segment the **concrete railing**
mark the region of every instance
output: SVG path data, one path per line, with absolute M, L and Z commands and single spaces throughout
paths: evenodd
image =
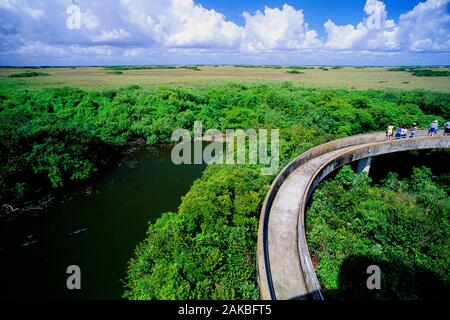
M 395 152 L 419 149 L 450 148 L 450 137 L 436 136 L 427 138 L 425 130 L 419 130 L 417 138 L 386 141 L 385 133 L 376 133 L 353 136 L 329 142 L 311 149 L 302 154 L 287 165 L 274 180 L 264 202 L 261 213 L 259 225 L 257 251 L 258 280 L 262 299 L 293 299 L 297 298 L 312 299 L 323 299 L 321 288 L 316 276 L 306 243 L 305 224 L 305 211 L 308 200 L 317 184 L 331 172 L 348 163 L 372 156 Z

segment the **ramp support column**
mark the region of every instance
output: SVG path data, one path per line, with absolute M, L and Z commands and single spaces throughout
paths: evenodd
M 368 158 L 364 158 L 358 161 L 357 169 L 356 171 L 357 173 L 366 172 L 367 174 L 369 173 L 372 160 L 372 157 L 366 157 Z

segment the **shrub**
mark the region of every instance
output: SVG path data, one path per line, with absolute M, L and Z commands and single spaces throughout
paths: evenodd
M 286 72 L 289 74 L 304 74 L 306 73 L 296 70 L 290 70 Z
M 429 169 L 425 168 L 416 169 L 409 180 L 399 181 L 397 176 L 391 175 L 380 185 L 373 185 L 366 173 L 356 174 L 347 166 L 340 170 L 335 179 L 322 183 L 315 192 L 312 203 L 307 215 L 308 245 L 316 263 L 316 271 L 326 293 L 329 298 L 342 299 L 425 299 L 445 296 L 445 291 L 450 283 L 449 269 L 447 262 L 450 257 L 447 248 L 448 240 L 450 236 L 449 209 L 450 202 L 444 189 L 436 183 Z M 368 290 L 364 283 L 367 278 L 366 269 L 371 264 L 380 265 L 382 272 L 382 290 Z
M 13 74 L 9 75 L 9 77 L 14 78 L 30 77 L 45 76 L 50 76 L 50 74 L 41 72 L 37 72 L 33 71 L 34 72 L 26 72 Z

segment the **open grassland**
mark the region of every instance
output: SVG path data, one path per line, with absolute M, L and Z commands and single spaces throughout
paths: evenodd
M 328 68 L 324 70 L 318 67 L 301 70 L 300 74 L 288 73 L 291 69 L 287 67 L 279 68 L 261 68 L 226 66 L 201 66 L 199 71 L 184 68 L 168 69 L 158 69 L 124 70 L 117 74 L 112 74 L 110 70 L 98 67 L 60 68 L 51 68 L 41 69 L 52 76 L 25 78 L 12 78 L 8 76 L 16 73 L 33 71 L 33 69 L 21 68 L 0 68 L 0 86 L 15 87 L 26 87 L 32 89 L 54 86 L 73 86 L 85 88 L 118 88 L 130 85 L 137 85 L 146 88 L 162 85 L 195 86 L 215 85 L 226 82 L 241 82 L 252 83 L 289 81 L 298 86 L 311 87 L 327 87 L 363 90 L 370 89 L 398 89 L 402 90 L 423 89 L 444 92 L 450 92 L 450 77 L 417 77 L 408 72 L 393 72 L 381 67 L 369 67 L 365 68 L 345 67 L 338 69 Z

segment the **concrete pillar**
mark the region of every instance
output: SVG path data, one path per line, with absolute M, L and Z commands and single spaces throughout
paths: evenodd
M 364 158 L 358 161 L 358 163 L 356 171 L 358 173 L 365 172 L 368 174 L 369 174 L 372 158 L 373 157 L 366 157 L 368 158 Z

